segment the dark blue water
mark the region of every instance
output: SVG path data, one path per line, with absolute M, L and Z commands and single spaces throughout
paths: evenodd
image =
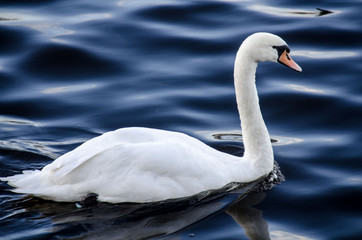
M 9 192 L 10 187 L 6 183 L 0 182 L 0 239 L 140 239 L 164 235 L 163 239 L 270 239 L 358 239 L 362 239 L 362 60 L 361 1 L 237 1 L 171 1 L 155 0 L 143 1 L 123 0 L 117 1 L 67 0 L 5 1 L 0 3 L 0 176 L 12 175 L 25 170 L 41 168 L 58 156 L 73 149 L 81 143 L 104 132 L 127 126 L 143 126 L 184 132 L 197 138 L 218 149 L 238 155 L 242 154 L 242 143 L 237 135 L 240 131 L 233 84 L 233 63 L 236 51 L 243 39 L 254 32 L 265 31 L 277 34 L 289 43 L 294 60 L 302 66 L 304 73 L 297 73 L 274 63 L 260 63 L 257 74 L 257 82 L 263 116 L 273 139 L 275 156 L 287 180 L 264 194 L 253 195 L 227 210 L 222 210 L 236 195 L 208 201 L 201 205 L 158 208 L 151 210 L 134 205 L 106 205 L 93 208 L 78 208 L 73 204 L 62 204 L 31 199 Z M 317 7 L 334 11 L 329 14 L 320 14 Z

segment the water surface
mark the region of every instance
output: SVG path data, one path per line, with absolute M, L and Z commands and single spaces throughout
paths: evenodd
M 25 170 L 41 168 L 58 156 L 74 148 L 83 142 L 104 132 L 127 126 L 142 126 L 183 132 L 193 136 L 220 150 L 240 156 L 243 152 L 233 84 L 233 63 L 236 52 L 243 39 L 254 32 L 265 31 L 277 34 L 287 41 L 292 51 L 293 59 L 303 67 L 303 73 L 299 74 L 275 63 L 261 63 L 257 73 L 257 83 L 263 115 L 274 142 L 275 158 L 287 180 L 265 193 L 225 211 L 218 205 L 204 205 L 208 212 L 216 212 L 207 218 L 181 225 L 180 230 L 168 235 L 163 239 L 253 239 L 244 224 L 253 221 L 262 228 L 263 239 L 300 239 L 361 239 L 362 163 L 361 165 L 362 119 L 361 45 L 362 39 L 360 11 L 360 1 L 309 1 L 305 2 L 285 1 L 180 1 L 138 1 L 40 0 L 33 1 L 15 0 L 0 2 L 0 140 L 0 176 L 12 175 Z M 113 207 L 100 208 L 102 213 L 82 212 L 78 215 L 65 215 L 70 209 L 77 210 L 76 206 L 41 202 L 40 209 L 27 209 L 28 200 L 10 192 L 7 183 L 0 183 L 0 236 L 4 239 L 40 239 L 65 238 L 102 239 L 107 233 L 107 226 L 118 226 L 105 217 Z M 148 220 L 161 215 L 134 215 L 116 230 L 143 233 L 182 218 L 178 215 L 154 222 Z M 196 216 L 203 207 L 182 212 L 187 216 Z M 53 218 L 65 213 L 62 227 Z M 83 214 L 89 218 L 90 224 L 76 220 Z M 316 8 L 331 10 L 329 14 L 321 14 Z M 137 239 L 143 235 L 116 235 Z M 52 213 L 44 213 L 44 208 L 56 211 Z

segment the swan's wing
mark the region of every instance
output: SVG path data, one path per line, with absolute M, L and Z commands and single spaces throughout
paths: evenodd
M 102 153 L 120 144 L 125 143 L 132 143 L 148 141 L 152 141 L 153 138 L 155 138 L 155 131 L 161 131 L 159 130 L 143 128 L 123 128 L 115 131 L 111 131 L 99 136 L 89 140 L 79 146 L 75 149 L 61 156 L 52 163 L 44 167 L 42 171 L 45 173 L 50 173 L 55 179 L 59 179 L 66 175 L 83 164 L 89 160 Z

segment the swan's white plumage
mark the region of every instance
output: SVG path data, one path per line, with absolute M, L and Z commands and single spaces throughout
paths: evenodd
M 63 155 L 41 170 L 31 171 L 25 171 L 21 174 L 0 179 L 15 187 L 14 192 L 32 194 L 36 196 L 57 201 L 79 201 L 89 193 L 98 193 L 98 200 L 106 202 L 150 202 L 189 196 L 207 190 L 220 188 L 231 182 L 249 182 L 269 173 L 273 166 L 273 155 L 269 135 L 264 123 L 259 107 L 258 98 L 255 85 L 255 72 L 258 61 L 277 61 L 277 51 L 271 47 L 286 44 L 283 40 L 277 36 L 266 33 L 258 33 L 247 38 L 241 46 L 237 54 L 234 73 L 236 93 L 246 151 L 244 157 L 237 157 L 216 150 L 196 139 L 181 133 L 147 128 L 124 128 L 103 134 L 84 143 L 74 150 Z
M 105 133 L 84 143 L 74 150 L 60 157 L 52 163 L 46 166 L 40 171 L 26 171 L 21 175 L 17 175 L 6 178 L 11 184 L 17 186 L 16 192 L 29 193 L 45 198 L 60 201 L 79 201 L 88 193 L 97 193 L 99 201 L 112 202 L 148 202 L 187 196 L 209 189 L 220 188 L 232 181 L 245 179 L 245 175 L 250 175 L 250 166 L 240 158 L 220 152 L 189 136 L 181 133 L 147 128 L 124 128 L 114 131 Z

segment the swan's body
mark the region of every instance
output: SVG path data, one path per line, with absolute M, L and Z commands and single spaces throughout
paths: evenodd
M 260 111 L 258 97 L 255 84 L 255 74 L 258 61 L 279 61 L 298 71 L 302 71 L 288 56 L 289 49 L 284 41 L 277 36 L 266 33 L 258 33 L 252 35 L 243 42 L 236 56 L 234 74 L 237 103 L 240 116 L 245 149 L 244 157 L 237 157 L 216 150 L 210 147 L 196 139 L 181 133 L 145 128 L 125 128 L 103 134 L 84 143 L 74 150 L 65 154 L 41 170 L 31 171 L 25 171 L 21 174 L 0 179 L 15 187 L 14 192 L 31 194 L 40 197 L 57 201 L 79 201 L 90 193 L 97 193 L 99 201 L 112 202 L 150 202 L 189 196 L 207 190 L 220 188 L 231 182 L 249 182 L 269 173 L 273 167 L 273 152 L 269 135 Z M 290 62 L 281 58 L 285 56 Z

